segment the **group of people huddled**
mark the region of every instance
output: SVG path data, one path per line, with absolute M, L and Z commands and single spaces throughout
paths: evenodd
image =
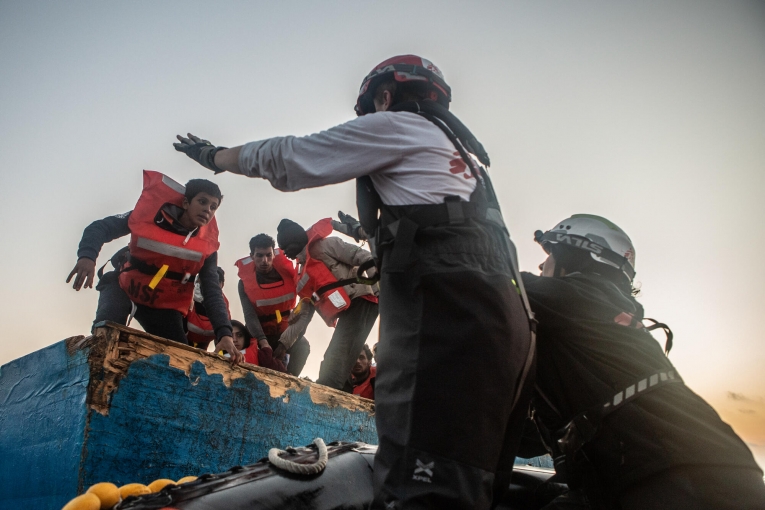
M 76 288 L 92 285 L 97 254 L 105 242 L 131 233 L 128 257 L 116 261 L 119 272 L 100 280 L 99 320 L 134 316 L 148 332 L 185 343 L 201 332 L 236 362 L 257 358 L 261 364 L 285 362 L 288 372 L 299 375 L 309 351 L 304 328 L 315 312 L 334 330 L 317 382 L 339 389 L 349 383 L 355 393 L 374 397 L 378 443 L 373 472 L 376 509 L 482 509 L 496 507 L 510 486 L 514 458 L 549 453 L 555 460 L 555 481 L 568 484 L 568 494 L 535 502 L 546 509 L 765 509 L 763 474 L 746 445 L 704 400 L 688 388 L 668 358 L 672 332 L 647 318 L 634 296 L 635 248 L 625 232 L 607 219 L 592 215 L 572 215 L 534 238 L 548 254 L 539 276 L 521 272 L 488 170 L 490 156 L 472 132 L 450 111 L 451 89 L 434 63 L 415 55 L 400 55 L 380 63 L 363 80 L 355 106 L 358 118 L 312 135 L 275 137 L 227 149 L 190 134 L 178 137 L 174 148 L 209 170 L 268 180 L 277 190 L 292 191 L 356 180 L 359 222 L 340 214 L 340 223 L 325 218 L 306 230 L 288 219 L 278 225 L 276 242 L 263 233 L 251 239 L 249 255 L 237 262 L 245 324 L 230 322 L 217 268 L 218 235 L 214 216 L 223 196 L 211 181 L 194 179 L 184 187 L 156 172 L 145 172 L 143 194 L 132 212 L 93 223 L 85 232 L 74 271 Z M 364 342 L 378 314 L 379 292 L 380 340 L 374 359 Z M 329 235 L 334 229 L 369 242 L 370 252 Z M 657 326 L 669 333 L 665 352 L 650 332 Z M 537 441 L 521 443 L 530 427 Z
M 225 272 L 218 264 L 218 230 L 215 214 L 223 199 L 219 187 L 209 180 L 193 179 L 183 186 L 159 172 L 145 171 L 143 191 L 133 211 L 92 222 L 85 230 L 78 251 L 78 260 L 67 281 L 74 277 L 74 288 L 93 287 L 96 259 L 104 243 L 131 234 L 130 244 L 110 258 L 114 271 L 98 271 L 99 301 L 94 325 L 106 321 L 127 325 L 134 317 L 148 333 L 206 350 L 211 344 L 234 363 L 244 362 L 300 376 L 311 349 L 304 333 L 316 312 L 334 332 L 321 365 L 318 383 L 356 393 L 353 387 L 366 383 L 362 396 L 373 398 L 373 386 L 357 378 L 369 371 L 353 374 L 359 358 L 373 359 L 365 342 L 378 314 L 378 286 L 366 278 L 374 275 L 370 251 L 330 235 L 336 229 L 345 234 L 353 223 L 344 214 L 345 223 L 325 217 L 307 230 L 291 220 L 283 219 L 277 227 L 277 241 L 265 233 L 254 236 L 249 243 L 249 255 L 236 261 L 239 276 L 238 289 L 245 323 L 232 319 L 228 299 L 224 293 Z

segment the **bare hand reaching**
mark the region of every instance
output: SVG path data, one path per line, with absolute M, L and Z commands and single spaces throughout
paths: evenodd
M 217 344 L 215 348 L 216 352 L 222 350 L 226 351 L 230 356 L 229 360 L 232 365 L 237 365 L 244 361 L 244 357 L 242 353 L 235 347 L 232 336 L 223 336 Z
M 95 261 L 85 257 L 81 257 L 77 262 L 75 266 L 67 278 L 66 283 L 69 283 L 73 276 L 76 275 L 73 285 L 73 288 L 78 292 L 83 286 L 83 282 L 85 288 L 92 288 L 95 275 Z

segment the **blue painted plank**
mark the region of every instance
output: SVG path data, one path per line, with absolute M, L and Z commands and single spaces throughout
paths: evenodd
M 20 358 L 0 367 L 0 494 L 0 508 L 26 508 L 59 510 L 69 499 L 77 495 L 79 469 L 86 426 L 86 398 L 89 375 L 86 350 L 77 351 L 70 355 L 67 351 L 65 342 L 61 341 L 41 350 Z
M 283 397 L 271 397 L 268 385 L 250 373 L 226 386 L 220 374 L 208 375 L 201 362 L 194 362 L 188 376 L 181 370 L 169 366 L 169 355 L 160 354 L 132 362 L 112 397 L 108 416 L 92 413 L 83 470 L 85 487 L 100 481 L 109 481 L 119 485 L 132 482 L 148 483 L 158 478 L 178 479 L 184 476 L 223 471 L 235 466 L 253 463 L 266 456 L 269 448 L 307 445 L 317 436 L 328 442 L 338 440 L 376 443 L 377 438 L 373 415 L 365 411 L 352 411 L 340 406 L 313 403 L 308 388 L 289 390 Z

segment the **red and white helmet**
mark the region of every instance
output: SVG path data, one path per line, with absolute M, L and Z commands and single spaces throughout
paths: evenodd
M 416 81 L 427 82 L 435 92 L 434 99 L 447 108 L 451 99 L 451 89 L 446 83 L 442 73 L 431 61 L 415 55 L 399 55 L 386 60 L 376 66 L 363 80 L 356 103 L 355 110 L 359 116 L 374 112 L 373 96 L 378 83 L 391 76 L 398 82 L 405 82 Z
M 635 278 L 635 249 L 630 239 L 624 231 L 612 222 L 600 216 L 585 214 L 576 214 L 558 223 L 548 232 L 536 231 L 534 235 L 536 241 L 549 253 L 549 244 L 562 244 L 590 252 L 592 258 L 596 261 L 619 269 L 627 276 L 630 282 Z

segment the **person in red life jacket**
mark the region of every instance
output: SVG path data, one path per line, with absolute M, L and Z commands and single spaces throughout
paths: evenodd
M 374 400 L 374 390 L 377 368 L 371 364 L 372 356 L 372 350 L 365 344 L 355 363 L 351 372 L 351 381 L 353 388 L 352 393 L 367 399 Z
M 258 341 L 256 346 L 252 342 L 253 338 L 243 323 L 237 320 L 232 320 L 234 344 L 239 351 L 244 354 L 244 362 L 282 372 L 287 372 L 287 369 L 281 360 L 273 357 L 273 351 L 271 347 L 265 339 Z
M 211 171 L 226 171 L 253 178 L 267 179 L 276 189 L 289 192 L 355 180 L 360 224 L 380 265 L 380 343 L 375 391 L 376 423 L 379 443 L 374 466 L 375 508 L 417 508 L 488 509 L 507 489 L 533 389 L 534 359 L 533 317 L 523 291 L 516 256 L 489 173 L 489 155 L 475 135 L 450 111 L 451 89 L 435 63 L 416 55 L 398 55 L 378 64 L 364 77 L 354 105 L 358 118 L 308 136 L 282 136 L 255 141 L 228 149 L 192 135 L 177 137 L 176 149 Z M 361 346 L 347 352 L 352 363 L 339 376 L 345 380 Z M 488 73 L 475 72 L 472 77 L 483 80 Z
M 336 237 L 328 237 L 333 230 L 331 218 L 324 218 L 306 231 L 298 224 L 288 219 L 283 219 L 277 229 L 277 242 L 287 257 L 298 260 L 299 265 L 296 277 L 296 289 L 299 296 L 310 301 L 318 314 L 328 326 L 335 328 L 321 364 L 317 383 L 337 389 L 347 389 L 348 375 L 378 316 L 377 284 L 373 286 L 354 283 L 337 284 L 357 278 L 358 267 L 372 260 L 371 253 Z
M 579 213 L 561 221 L 547 232 L 537 231 L 534 238 L 548 254 L 540 276 L 522 272 L 529 299 L 539 321 L 537 377 L 533 402 L 534 419 L 564 481 L 573 492 L 546 505 L 544 510 L 581 508 L 633 510 L 736 509 L 765 509 L 765 486 L 762 472 L 748 447 L 706 402 L 685 384 L 668 357 L 672 342 L 671 330 L 665 325 L 644 317 L 643 306 L 634 298 L 635 248 L 625 232 L 606 218 Z M 649 332 L 653 329 L 664 329 L 667 337 L 664 350 Z
M 78 291 L 83 287 L 92 287 L 96 259 L 104 243 L 130 234 L 129 258 L 120 271 L 119 284 L 134 305 L 135 317 L 146 332 L 172 340 L 188 344 L 182 321 L 192 303 L 195 277 L 198 273 L 206 310 L 214 329 L 218 347 L 233 353 L 232 363 L 240 363 L 243 358 L 233 345 L 232 331 L 217 271 L 218 228 L 214 217 L 223 195 L 217 185 L 205 179 L 191 179 L 185 187 L 159 172 L 143 171 L 144 184 L 142 193 L 133 211 L 93 222 L 85 230 L 79 246 L 77 263 L 67 279 L 67 283 L 75 276 L 73 288 Z
M 215 339 L 215 332 L 204 305 L 204 299 L 202 295 L 198 279 L 195 284 L 193 301 L 185 320 L 186 332 L 187 339 L 190 345 L 206 351 L 211 341 Z M 217 271 L 219 278 L 219 283 L 222 291 L 225 281 L 225 272 L 221 267 L 217 267 Z M 224 292 L 223 297 L 228 315 L 229 319 L 231 318 L 229 302 Z
M 249 243 L 250 255 L 236 262 L 240 278 L 238 290 L 248 331 L 260 343 L 266 341 L 274 351 L 274 358 L 282 359 L 289 354 L 288 372 L 296 377 L 300 375 L 310 352 L 310 345 L 304 334 L 311 317 L 306 313 L 299 316 L 293 313 L 297 300 L 294 263 L 287 258 L 280 250 L 276 250 L 274 239 L 266 234 L 262 233 L 253 237 Z

